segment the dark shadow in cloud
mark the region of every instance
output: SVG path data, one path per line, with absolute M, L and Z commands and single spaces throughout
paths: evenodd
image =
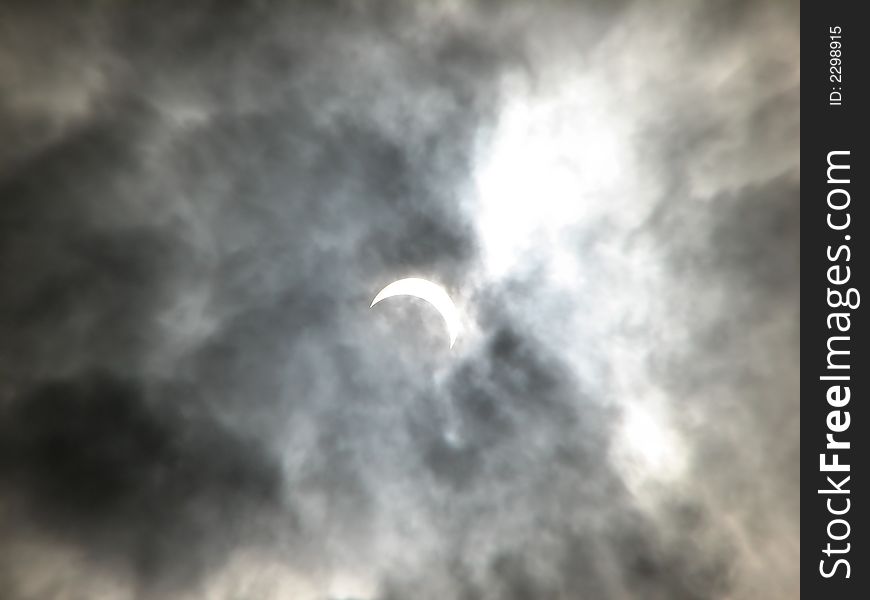
M 180 259 L 186 252 L 184 241 L 137 219 L 130 199 L 124 191 L 124 182 L 141 178 L 138 147 L 144 127 L 154 126 L 153 114 L 135 102 L 120 101 L 118 106 L 69 132 L 64 138 L 28 159 L 23 166 L 0 180 L 0 194 L 5 212 L 0 227 L 0 269 L 8 279 L 0 296 L 0 326 L 5 336 L 0 351 L 0 372 L 8 384 L 48 372 L 54 375 L 94 363 L 115 367 L 128 372 L 138 368 L 140 357 L 156 336 L 152 319 L 174 284 Z
M 281 477 L 277 463 L 259 443 L 201 414 L 184 417 L 179 412 L 148 399 L 141 383 L 116 377 L 104 372 L 90 372 L 73 379 L 42 383 L 23 396 L 6 403 L 0 413 L 0 490 L 5 498 L 14 500 L 15 511 L 27 516 L 25 522 L 57 539 L 84 541 L 103 563 L 131 566 L 142 584 L 196 581 L 205 569 L 215 566 L 235 545 L 253 541 L 263 533 L 252 516 L 276 511 L 282 502 Z

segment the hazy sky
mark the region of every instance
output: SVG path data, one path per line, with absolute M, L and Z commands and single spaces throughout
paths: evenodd
M 6 1 L 0 5 L 0 480 L 0 596 L 8 600 L 194 599 L 239 600 L 789 600 L 799 596 L 799 384 L 799 14 L 797 2 L 317 1 L 92 2 Z M 440 315 L 419 299 L 393 298 L 368 308 L 378 289 L 401 277 L 427 277 L 448 289 L 462 314 L 464 331 L 451 351 Z

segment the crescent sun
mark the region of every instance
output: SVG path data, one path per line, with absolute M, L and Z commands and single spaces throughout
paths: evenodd
M 452 348 L 459 333 L 460 325 L 458 311 L 455 305 L 445 290 L 440 286 L 427 280 L 416 278 L 407 278 L 393 282 L 382 289 L 375 297 L 371 304 L 370 308 L 381 301 L 390 297 L 402 295 L 417 297 L 431 304 L 442 316 L 446 325 L 450 339 L 450 347 Z

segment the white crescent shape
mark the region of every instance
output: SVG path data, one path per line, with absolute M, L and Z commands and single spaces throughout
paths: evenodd
M 459 333 L 460 329 L 458 310 L 445 290 L 440 286 L 427 280 L 416 278 L 407 278 L 393 282 L 382 289 L 376 296 L 372 302 L 370 308 L 382 300 L 395 296 L 404 295 L 413 296 L 426 301 L 436 308 L 445 321 L 450 339 L 450 347 L 452 348 Z

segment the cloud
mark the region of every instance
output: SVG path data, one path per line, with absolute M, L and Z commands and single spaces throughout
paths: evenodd
M 0 78 L 16 91 L 0 102 L 0 129 L 22 141 L 0 155 L 0 264 L 6 280 L 0 299 L 0 591 L 8 598 L 489 598 L 791 598 L 797 591 L 797 390 L 799 190 L 797 29 L 794 3 L 614 4 L 452 2 L 205 2 L 57 5 L 38 15 L 25 2 L 4 7 Z M 440 317 L 423 303 L 387 301 L 370 310 L 371 297 L 388 282 L 406 276 L 428 277 L 446 286 L 464 314 L 466 332 L 448 352 Z M 773 502 L 782 508 L 774 520 L 758 521 Z
M 138 579 L 170 578 L 190 581 L 221 553 L 253 534 L 255 518 L 244 518 L 255 512 L 278 511 L 281 494 L 277 464 L 253 439 L 247 439 L 200 414 L 193 418 L 171 412 L 165 407 L 150 405 L 138 384 L 98 372 L 81 374 L 77 379 L 43 383 L 4 409 L 0 450 L 4 497 L 9 503 L 6 509 L 34 527 L 46 528 L 64 539 L 85 544 L 100 561 L 129 563 Z M 190 399 L 179 393 L 190 412 Z

